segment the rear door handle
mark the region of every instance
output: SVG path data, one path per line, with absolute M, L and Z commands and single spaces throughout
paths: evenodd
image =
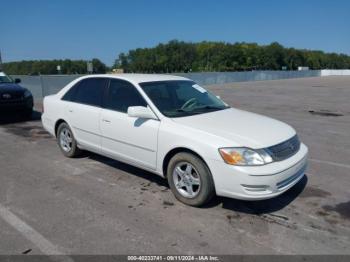
M 71 109 L 67 110 L 71 113 L 73 113 L 73 110 Z
M 106 119 L 102 119 L 103 122 L 110 123 L 111 121 Z

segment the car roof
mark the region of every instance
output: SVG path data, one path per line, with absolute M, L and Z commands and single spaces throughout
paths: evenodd
M 180 80 L 188 80 L 186 81 L 190 80 L 184 77 L 171 75 L 163 74 L 143 74 L 124 73 L 120 74 L 108 74 L 94 75 L 90 75 L 83 78 L 96 77 L 106 77 L 120 79 L 126 80 L 137 84 L 145 82 L 163 81 Z
M 2 72 L 0 71 L 0 76 L 7 76 Z

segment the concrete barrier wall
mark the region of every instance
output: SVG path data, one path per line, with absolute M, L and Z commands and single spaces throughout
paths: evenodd
M 17 78 L 21 78 L 21 85 L 29 89 L 32 93 L 35 99 L 41 99 L 45 96 L 57 93 L 61 89 L 66 85 L 75 79 L 83 75 L 43 75 L 39 76 L 17 75 L 10 75 L 13 79 Z
M 229 83 L 236 82 L 257 81 L 296 78 L 336 75 L 350 75 L 350 70 L 309 70 L 307 71 L 260 71 L 238 72 L 214 72 L 192 73 L 175 73 L 174 75 L 184 76 L 193 80 L 202 85 L 208 85 Z M 38 76 L 16 75 L 12 75 L 13 78 L 20 78 L 22 81 L 22 85 L 30 90 L 36 99 L 40 99 L 45 96 L 56 93 L 67 84 L 73 80 L 81 76 L 82 75 L 46 75 Z
M 315 77 L 320 76 L 320 70 L 310 70 L 308 71 L 260 71 L 238 72 L 219 72 L 197 73 L 192 73 L 174 74 L 189 78 L 195 81 L 200 84 L 204 85 L 221 84 L 235 82 L 260 81 L 268 80 L 285 79 L 294 78 L 311 77 Z
M 321 76 L 335 76 L 350 75 L 350 71 L 349 69 L 343 70 L 331 70 L 327 69 L 325 70 L 321 70 Z

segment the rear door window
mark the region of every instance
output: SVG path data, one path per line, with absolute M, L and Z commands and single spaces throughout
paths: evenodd
M 70 101 L 87 105 L 95 106 L 100 107 L 102 104 L 102 100 L 105 88 L 107 84 L 108 80 L 105 78 L 87 78 L 89 79 L 84 79 L 74 86 L 64 95 L 63 100 Z

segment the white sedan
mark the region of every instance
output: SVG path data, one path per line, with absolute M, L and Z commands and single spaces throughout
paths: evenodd
M 247 200 L 259 200 L 271 198 L 281 194 L 297 183 L 304 175 L 307 163 L 308 148 L 299 139 L 294 129 L 285 123 L 260 115 L 233 108 L 191 80 L 177 76 L 148 74 L 122 74 L 118 75 L 95 75 L 80 77 L 66 86 L 58 93 L 44 98 L 42 121 L 44 128 L 55 137 L 63 154 L 68 157 L 75 157 L 83 150 L 91 151 L 141 168 L 166 178 L 172 191 L 178 200 L 189 205 L 198 206 L 205 204 L 215 195 Z

